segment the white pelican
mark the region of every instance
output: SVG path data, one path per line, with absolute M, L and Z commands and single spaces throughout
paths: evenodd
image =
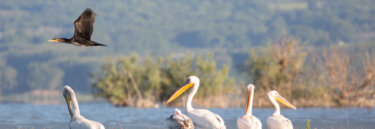
M 189 76 L 189 77 L 184 85 L 179 89 L 168 99 L 167 103 L 171 102 L 172 101 L 182 94 L 183 92 L 192 87 L 192 89 L 188 96 L 188 98 L 186 102 L 185 108 L 187 116 L 189 116 L 193 122 L 196 129 L 226 129 L 226 127 L 222 118 L 218 115 L 209 111 L 210 110 L 204 109 L 194 109 L 192 106 L 192 100 L 197 91 L 199 87 L 199 83 L 200 81 L 198 77 L 194 76 Z
M 296 107 L 293 105 L 287 100 L 280 95 L 279 94 L 277 91 L 273 90 L 269 92 L 268 91 L 268 96 L 270 100 L 273 104 L 275 107 L 275 111 L 273 115 L 267 118 L 267 123 L 268 129 L 293 129 L 293 126 L 291 121 L 280 114 L 280 108 L 278 103 L 277 102 L 277 101 L 295 110 L 296 110 Z
M 255 86 L 253 84 L 250 84 L 246 87 L 247 91 L 247 95 L 245 111 L 245 115 L 237 119 L 237 125 L 239 129 L 262 129 L 262 125 L 259 119 L 256 117 L 252 115 L 252 108 L 253 104 L 254 90 Z
M 66 85 L 64 88 L 63 93 L 63 95 L 66 101 L 71 118 L 69 124 L 69 128 L 72 129 L 105 129 L 103 125 L 100 123 L 95 121 L 89 120 L 84 117 L 80 115 L 80 112 L 78 104 L 74 91 L 71 87 Z M 72 110 L 71 103 L 73 104 L 74 110 Z
M 167 118 L 166 119 L 166 125 L 168 129 L 194 129 L 194 127 L 193 123 L 190 119 L 190 118 L 183 114 L 182 114 L 180 110 L 176 108 L 174 114 Z

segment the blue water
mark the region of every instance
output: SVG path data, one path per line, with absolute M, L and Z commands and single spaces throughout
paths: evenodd
M 375 129 L 375 109 L 351 108 L 300 108 L 296 110 L 288 109 L 282 110 L 282 114 L 293 122 L 295 129 L 304 129 L 307 118 L 310 119 L 311 128 L 326 129 Z M 103 123 L 107 129 L 109 128 L 140 129 L 157 129 L 164 128 L 164 119 L 174 112 L 174 108 L 144 109 L 114 107 L 110 104 L 106 103 L 80 103 L 81 114 L 87 118 Z M 33 128 L 38 129 L 42 128 L 61 129 L 67 129 L 70 117 L 67 108 L 66 104 L 52 105 L 37 105 L 13 103 L 6 103 L 4 104 L 0 104 L 0 129 L 17 128 Z M 230 108 L 228 109 L 209 109 L 212 111 L 222 116 L 227 125 L 228 129 L 235 129 L 237 117 L 242 116 L 244 111 L 242 108 Z M 253 114 L 261 120 L 264 128 L 266 128 L 265 119 L 272 114 L 274 109 L 263 109 L 254 109 Z

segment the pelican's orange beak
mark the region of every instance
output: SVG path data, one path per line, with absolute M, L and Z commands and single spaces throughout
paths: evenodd
M 247 112 L 249 105 L 250 93 L 250 89 L 246 88 L 247 90 L 247 96 L 246 101 L 245 114 Z
M 288 107 L 293 109 L 296 110 L 296 107 L 287 100 L 281 96 L 279 95 L 274 97 L 276 101 L 277 101 L 283 104 Z
M 187 83 L 175 92 L 174 93 L 168 100 L 166 103 L 168 104 L 169 103 L 175 99 L 188 89 L 192 87 L 194 84 L 190 82 L 187 82 Z

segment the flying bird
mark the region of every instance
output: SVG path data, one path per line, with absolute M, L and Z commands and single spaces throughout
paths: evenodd
M 72 44 L 78 46 L 105 46 L 107 45 L 101 44 L 91 40 L 91 36 L 93 32 L 93 25 L 95 21 L 96 13 L 95 13 L 89 8 L 88 8 L 75 20 L 74 25 L 74 27 L 75 29 L 73 37 L 69 39 L 67 38 L 54 38 L 51 40 L 47 40 L 51 42 L 63 43 Z
M 185 108 L 187 116 L 189 116 L 192 121 L 193 121 L 195 129 L 226 129 L 226 127 L 222 118 L 218 115 L 206 109 L 194 109 L 192 106 L 192 100 L 197 91 L 199 87 L 199 83 L 200 81 L 198 77 L 194 76 L 189 76 L 189 77 L 183 86 L 179 89 L 168 99 L 167 103 L 171 102 L 179 96 L 185 91 L 190 88 L 192 88 L 192 89 L 189 94 L 186 103 Z
M 63 97 L 65 98 L 68 108 L 71 117 L 70 120 L 69 125 L 69 129 L 105 129 L 105 127 L 100 123 L 95 121 L 89 120 L 84 117 L 80 115 L 80 111 L 76 97 L 73 89 L 69 86 L 65 86 L 63 90 Z M 72 109 L 71 104 L 72 102 L 73 107 Z

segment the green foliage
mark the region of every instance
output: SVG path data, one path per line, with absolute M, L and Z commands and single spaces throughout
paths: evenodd
M 216 69 L 216 63 L 211 56 L 204 57 L 200 56 L 193 58 L 190 56 L 186 56 L 176 59 L 165 58 L 153 59 L 150 56 L 140 61 L 138 56 L 132 55 L 133 56 L 123 57 L 114 62 L 108 62 L 102 65 L 100 72 L 92 75 L 93 82 L 92 86 L 96 91 L 96 95 L 107 99 L 115 105 L 132 106 L 136 105 L 136 103 L 131 103 L 136 99 L 139 101 L 143 99 L 158 101 L 164 101 L 176 90 L 184 83 L 188 76 L 193 75 L 197 75 L 202 79 L 199 92 L 198 92 L 197 97 L 213 96 L 217 96 L 230 93 L 234 83 L 228 76 L 229 69 L 226 65 L 221 69 Z
M 117 105 L 125 105 L 132 104 L 133 99 L 138 99 L 141 101 L 144 97 L 148 98 L 152 98 L 152 95 L 157 94 L 160 86 L 160 73 L 158 70 L 158 66 L 156 62 L 151 62 L 149 58 L 144 61 L 146 62 L 141 64 L 138 60 L 139 56 L 133 55 L 132 56 L 120 58 L 117 62 L 111 62 L 109 61 L 102 65 L 100 73 L 93 74 L 94 83 L 91 85 L 97 90 L 96 95 L 107 99 L 111 102 Z
M 302 47 L 300 45 L 297 41 L 292 40 L 290 41 L 282 41 L 282 43 L 269 45 L 263 49 L 251 50 L 250 57 L 246 63 L 248 68 L 246 72 L 249 77 L 253 79 L 254 83 L 259 87 L 267 91 L 272 90 L 279 90 L 279 92 L 290 92 L 292 85 L 296 83 L 296 79 L 302 73 L 304 69 L 302 67 L 304 63 L 305 59 L 307 53 L 303 51 Z
M 182 86 L 188 76 L 195 75 L 201 79 L 200 83 L 200 89 L 197 93 L 197 97 L 217 96 L 230 93 L 231 89 L 232 89 L 235 81 L 228 76 L 229 70 L 229 66 L 224 66 L 220 69 L 217 68 L 216 63 L 213 59 L 212 55 L 204 56 L 199 56 L 195 58 L 195 59 L 188 55 L 175 60 L 166 60 L 167 65 L 162 70 L 164 74 L 168 81 L 164 81 L 163 87 L 163 91 L 166 91 L 162 95 L 163 100 L 167 99 L 172 93 Z
M 310 119 L 307 119 L 306 124 L 306 129 L 311 129 L 310 126 Z

